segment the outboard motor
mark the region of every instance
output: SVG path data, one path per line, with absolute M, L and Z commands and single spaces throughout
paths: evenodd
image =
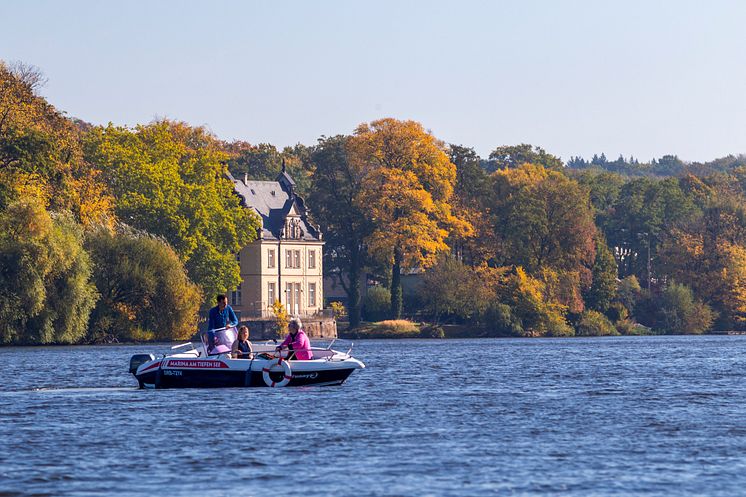
M 155 356 L 151 354 L 134 354 L 130 360 L 129 371 L 131 374 L 135 374 L 138 368 L 143 364 L 150 361 L 154 360 Z

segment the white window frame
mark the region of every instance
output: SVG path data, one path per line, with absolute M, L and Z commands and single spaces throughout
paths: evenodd
M 268 249 L 268 268 L 275 268 L 275 250 L 273 249 Z
M 316 251 L 314 250 L 309 250 L 309 257 L 308 268 L 311 269 L 315 269 L 316 267 Z
M 274 305 L 275 301 L 277 300 L 276 289 L 276 284 L 273 282 L 268 282 L 268 307 Z
M 316 283 L 308 283 L 308 299 L 309 301 L 308 306 L 311 307 L 316 307 Z

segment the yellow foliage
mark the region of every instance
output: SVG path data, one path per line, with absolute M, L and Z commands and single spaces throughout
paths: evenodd
M 272 311 L 274 316 L 277 336 L 284 336 L 288 330 L 288 326 L 290 318 L 286 308 L 279 300 L 275 300 L 275 301 L 270 307 Z
M 450 201 L 457 171 L 445 152 L 445 145 L 423 129 L 419 123 L 388 118 L 359 125 L 349 143 L 350 161 L 356 169 L 363 172 L 362 191 L 358 199 L 359 207 L 369 213 L 375 227 L 368 241 L 369 248 L 381 261 L 393 262 L 395 253 L 400 253 L 404 267 L 428 267 L 435 262 L 437 254 L 448 249 L 445 240 L 451 231 L 467 237 L 473 230 L 469 222 L 452 216 Z

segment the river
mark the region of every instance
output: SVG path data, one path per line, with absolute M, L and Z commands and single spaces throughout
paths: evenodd
M 136 389 L 136 380 L 126 372 L 130 354 L 168 350 L 165 346 L 135 346 L 0 348 L 0 358 L 5 366 L 0 392 L 0 497 L 23 496 L 165 495 L 170 496 L 329 496 L 646 495 L 739 495 L 746 489 L 746 336 L 675 337 L 576 338 L 572 339 L 518 339 L 358 341 L 353 352 L 368 368 L 354 373 L 345 385 L 332 387 L 144 391 Z

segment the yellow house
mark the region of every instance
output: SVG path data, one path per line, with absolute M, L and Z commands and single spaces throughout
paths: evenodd
M 236 193 L 240 196 L 245 207 L 253 209 L 261 218 L 262 224 L 258 239 L 245 247 L 238 254 L 242 282 L 229 297 L 230 304 L 241 318 L 262 317 L 272 317 L 270 306 L 277 300 L 284 304 L 291 315 L 308 316 L 319 314 L 323 307 L 323 263 L 322 252 L 324 243 L 319 228 L 311 223 L 303 199 L 295 193 L 295 182 L 287 173 L 284 166 L 275 181 L 254 181 L 245 176 L 241 181 L 230 176 Z

